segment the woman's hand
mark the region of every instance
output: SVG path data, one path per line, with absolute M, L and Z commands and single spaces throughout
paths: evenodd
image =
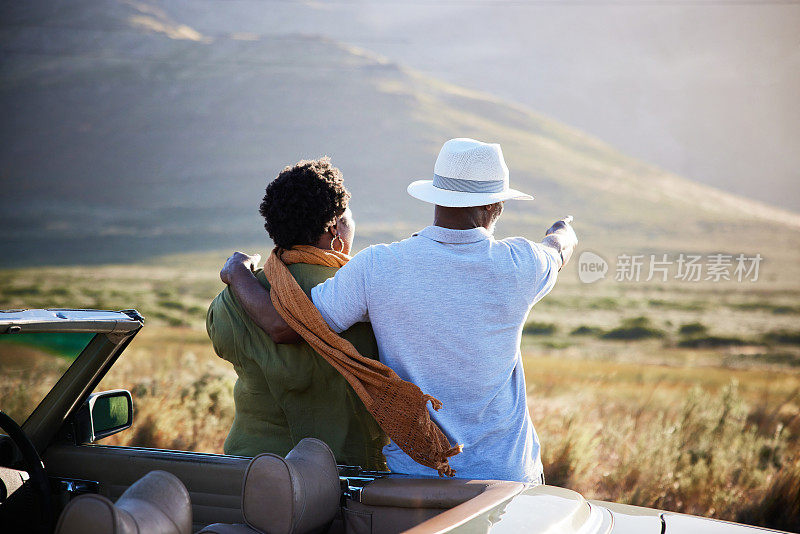
M 256 270 L 261 259 L 259 254 L 250 255 L 237 251 L 228 258 L 220 273 L 220 277 L 223 283 L 230 286 L 233 273 L 238 269 L 244 269 L 252 272 Z

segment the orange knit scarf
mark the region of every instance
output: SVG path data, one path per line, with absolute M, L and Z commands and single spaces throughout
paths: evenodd
M 449 464 L 448 458 L 461 452 L 461 444 L 452 447 L 440 428 L 431 419 L 427 407 L 427 401 L 438 411 L 443 404 L 433 397 L 422 392 L 418 386 L 402 379 L 391 369 L 378 361 L 360 355 L 351 343 L 334 333 L 292 276 L 286 266 L 295 263 L 305 263 L 340 268 L 350 259 L 347 255 L 310 246 L 298 246 L 288 250 L 275 248 L 263 268 L 271 287 L 270 295 L 273 305 L 282 318 L 346 379 L 381 427 L 400 448 L 419 464 L 436 469 L 440 476 L 454 476 L 455 472 Z

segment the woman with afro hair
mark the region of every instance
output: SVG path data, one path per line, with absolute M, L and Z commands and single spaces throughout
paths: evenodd
M 284 456 L 304 437 L 317 437 L 330 446 L 339 464 L 358 465 L 366 469 L 383 470 L 387 467 L 381 450 L 388 439 L 345 379 L 305 342 L 276 344 L 248 317 L 229 288 L 225 288 L 212 303 L 207 316 L 207 328 L 217 354 L 232 364 L 239 377 L 234 387 L 235 418 L 224 445 L 225 454 L 252 456 L 266 452 Z M 275 246 L 285 249 L 303 245 L 350 254 L 355 227 L 348 205 L 350 194 L 344 186 L 341 171 L 332 165 L 328 157 L 315 160 L 305 160 L 285 169 L 268 185 L 259 210 L 265 221 L 264 225 Z M 310 296 L 311 289 L 335 274 L 337 268 L 295 262 L 287 268 L 305 293 Z M 378 348 L 369 323 L 358 323 L 341 334 L 364 356 L 378 359 Z M 260 269 L 255 276 L 268 291 L 270 285 Z M 229 320 L 223 309 L 236 309 L 236 320 Z

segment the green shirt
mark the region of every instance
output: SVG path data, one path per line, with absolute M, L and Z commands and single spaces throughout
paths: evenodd
M 224 445 L 225 454 L 248 456 L 269 452 L 284 456 L 304 437 L 319 438 L 330 446 L 339 464 L 358 465 L 368 469 L 387 469 L 381 448 L 388 442 L 386 436 L 345 379 L 304 341 L 297 344 L 275 344 L 249 317 L 236 300 L 230 289 L 226 287 L 209 306 L 206 324 L 215 352 L 222 358 L 232 363 L 239 377 L 234 387 L 235 419 Z M 308 296 L 312 287 L 336 274 L 336 268 L 299 263 L 288 266 L 289 271 Z M 358 323 L 339 335 L 352 343 L 363 356 L 378 359 L 378 350 L 370 323 Z M 261 270 L 256 275 L 261 284 L 269 290 L 269 284 Z

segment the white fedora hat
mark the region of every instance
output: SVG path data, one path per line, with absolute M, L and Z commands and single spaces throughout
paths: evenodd
M 444 144 L 435 163 L 433 180 L 417 180 L 408 186 L 407 190 L 410 195 L 426 202 L 449 207 L 462 207 L 481 206 L 512 199 L 531 200 L 532 196 L 509 187 L 509 173 L 499 144 L 489 144 L 467 138 L 457 138 L 448 141 Z

